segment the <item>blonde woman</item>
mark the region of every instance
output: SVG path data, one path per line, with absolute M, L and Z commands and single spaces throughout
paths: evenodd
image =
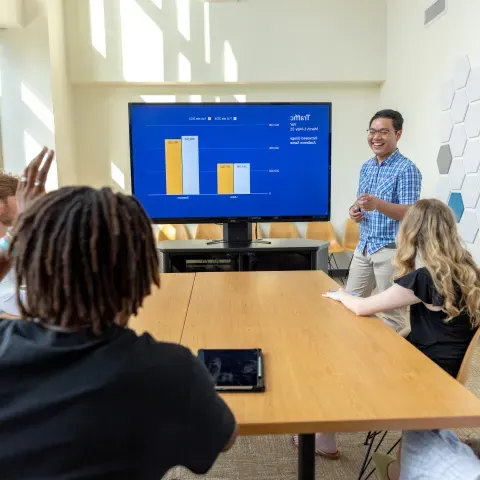
M 371 315 L 392 309 L 409 306 L 411 327 L 400 332 L 406 339 L 452 376 L 456 377 L 468 346 L 480 322 L 480 273 L 470 253 L 464 248 L 458 234 L 455 219 L 449 207 L 439 200 L 425 199 L 416 202 L 408 211 L 401 225 L 397 239 L 398 248 L 394 261 L 397 273 L 394 285 L 382 293 L 366 298 L 355 297 L 342 290 L 325 293 L 326 297 L 342 302 L 347 308 L 359 315 Z M 399 462 L 388 457 L 376 455 L 377 473 L 381 479 L 395 480 L 399 478 Z M 332 436 L 320 434 L 317 444 L 323 440 L 333 450 Z M 417 257 L 424 266 L 416 269 Z

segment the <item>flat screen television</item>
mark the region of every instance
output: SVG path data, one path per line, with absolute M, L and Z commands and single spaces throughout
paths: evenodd
M 288 221 L 321 221 L 330 219 L 331 161 L 331 103 L 173 103 L 169 104 L 131 103 L 129 109 L 132 192 L 144 206 L 153 223 L 233 223 Z

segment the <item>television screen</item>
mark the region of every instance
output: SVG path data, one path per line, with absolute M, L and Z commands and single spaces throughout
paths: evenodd
M 142 204 L 153 221 L 164 223 L 251 221 L 299 220 L 306 219 L 328 220 L 330 215 L 331 108 L 328 103 L 274 104 L 245 103 L 237 104 L 129 104 L 131 157 L 132 191 Z

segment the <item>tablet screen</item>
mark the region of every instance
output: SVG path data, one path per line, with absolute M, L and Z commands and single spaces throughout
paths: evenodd
M 258 360 L 259 354 L 258 350 L 251 349 L 249 350 L 203 350 L 203 358 L 206 366 L 213 378 L 216 386 L 221 387 L 239 387 L 256 386 L 258 381 Z

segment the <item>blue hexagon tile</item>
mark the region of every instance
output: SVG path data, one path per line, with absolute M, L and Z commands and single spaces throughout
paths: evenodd
M 475 241 L 478 231 L 478 225 L 475 210 L 465 210 L 459 223 L 459 232 L 464 241 L 468 243 L 473 244 Z
M 462 217 L 464 210 L 464 205 L 461 193 L 457 192 L 452 192 L 450 195 L 449 202 L 448 200 L 448 205 L 452 210 L 453 211 L 456 218 L 457 223 L 459 223 Z

